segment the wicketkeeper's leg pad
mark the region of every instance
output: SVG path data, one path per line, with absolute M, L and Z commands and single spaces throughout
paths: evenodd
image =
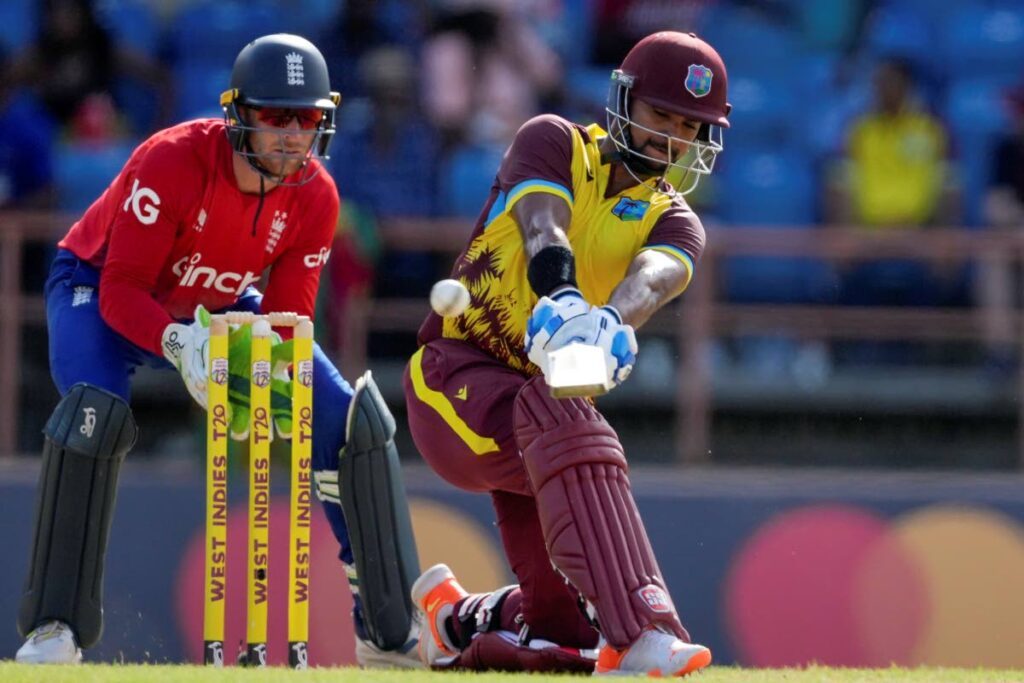
M 73 628 L 81 647 L 88 648 L 100 640 L 103 627 L 102 598 L 104 561 L 115 504 L 119 470 L 125 456 L 136 441 L 137 427 L 128 404 L 119 396 L 85 383 L 74 385 L 58 404 L 44 428 L 45 437 L 36 506 L 31 562 L 18 614 L 18 629 L 23 636 L 42 623 L 54 619 L 66 622 Z
M 514 413 L 516 439 L 536 498 L 537 510 L 552 563 L 582 595 L 595 614 L 598 628 L 611 646 L 621 649 L 632 643 L 646 626 L 657 625 L 689 642 L 689 636 L 681 624 L 666 587 L 631 492 L 627 462 L 616 433 L 588 399 L 552 399 L 542 377 L 528 380 L 517 396 Z
M 397 650 L 407 643 L 415 612 L 410 593 L 412 584 L 420 573 L 418 556 L 394 437 L 396 424 L 369 372 L 357 381 L 347 420 L 347 442 L 340 455 L 341 504 L 347 522 L 358 579 L 365 630 L 371 641 L 381 650 Z

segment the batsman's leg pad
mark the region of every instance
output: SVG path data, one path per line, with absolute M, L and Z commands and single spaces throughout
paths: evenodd
M 515 434 L 536 499 L 537 509 L 551 561 L 584 598 L 595 613 L 600 631 L 612 646 L 621 649 L 632 643 L 644 628 L 655 624 L 689 642 L 689 637 L 680 622 L 666 588 L 631 492 L 626 458 L 616 433 L 588 399 L 552 399 L 541 377 L 528 380 L 517 396 L 514 412 Z
M 104 559 L 115 502 L 119 470 L 125 455 L 136 442 L 137 428 L 128 403 L 116 395 L 89 384 L 75 384 L 63 397 L 46 424 L 30 565 L 18 615 L 18 631 L 24 636 L 41 623 L 53 619 L 64 621 L 72 627 L 81 647 L 87 648 L 99 641 L 103 626 L 102 599 Z
M 412 584 L 420 574 L 419 563 L 397 451 L 393 440 L 396 424 L 369 372 L 356 382 L 355 394 L 350 404 L 347 427 L 347 442 L 340 455 L 341 504 L 347 521 L 359 583 L 359 592 L 367 634 L 375 645 L 382 650 L 396 650 L 407 642 L 415 612 L 410 593 Z
M 433 667 L 439 669 L 486 671 L 567 672 L 591 674 L 594 670 L 595 660 L 577 649 L 559 646 L 553 643 L 534 642 L 522 645 L 516 633 L 504 630 L 479 633 L 462 652 L 445 664 Z

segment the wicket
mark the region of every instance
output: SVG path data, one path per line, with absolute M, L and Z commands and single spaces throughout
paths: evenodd
M 205 558 L 204 663 L 223 667 L 227 586 L 227 520 L 228 400 L 229 364 L 228 341 L 229 326 L 249 324 L 252 328 L 250 395 L 248 534 L 248 572 L 245 664 L 264 667 L 267 662 L 267 637 L 270 499 L 270 444 L 272 436 L 271 385 L 271 326 L 286 326 L 294 328 L 292 409 L 288 615 L 289 666 L 303 670 L 308 664 L 308 645 L 311 502 L 313 326 L 308 317 L 288 313 L 254 314 L 241 311 L 212 316 L 209 347 L 207 428 L 206 545 Z

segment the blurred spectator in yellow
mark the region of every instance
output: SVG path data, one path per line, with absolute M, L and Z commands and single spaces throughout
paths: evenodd
M 427 115 L 442 134 L 446 148 L 464 143 L 495 146 L 504 150 L 521 124 L 540 111 L 542 99 L 557 95 L 561 86 L 562 64 L 556 52 L 542 40 L 525 19 L 531 4 L 509 0 L 447 0 L 439 9 L 433 32 L 425 41 L 422 52 L 422 81 Z
M 833 185 L 835 203 L 829 207 L 833 222 L 855 223 L 875 227 L 914 227 L 936 222 L 948 224 L 958 215 L 956 194 L 949 183 L 947 136 L 941 122 L 923 108 L 914 96 L 914 76 L 910 63 L 897 59 L 887 59 L 878 64 L 874 77 L 875 107 L 852 122 L 847 139 L 847 160 L 838 183 Z
M 959 194 L 950 172 L 948 139 L 942 123 L 922 106 L 915 96 L 915 81 L 912 64 L 900 59 L 890 58 L 879 61 L 874 74 L 874 108 L 853 120 L 847 136 L 846 157 L 830 174 L 825 205 L 826 222 L 844 225 L 860 225 L 873 230 L 920 229 L 929 225 L 957 225 L 961 218 Z M 850 264 L 844 277 L 841 298 L 845 303 L 857 305 L 937 305 L 946 301 L 958 284 L 949 280 L 948 274 L 919 261 L 885 260 Z
M 90 0 L 46 0 L 43 4 L 37 40 L 10 61 L 0 78 L 11 89 L 26 88 L 34 94 L 59 126 L 68 128 L 71 137 L 82 136 L 93 140 L 107 136 L 117 136 L 120 126 L 109 118 L 112 106 L 110 96 L 116 77 L 123 75 L 137 78 L 151 86 L 158 97 L 161 123 L 167 120 L 171 105 L 170 80 L 165 70 L 144 55 L 115 44 L 105 29 L 98 23 Z

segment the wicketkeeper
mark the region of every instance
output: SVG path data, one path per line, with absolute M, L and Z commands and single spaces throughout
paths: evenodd
M 103 567 L 121 463 L 136 441 L 137 429 L 129 404 L 131 376 L 140 365 L 177 370 L 195 401 L 205 408 L 210 310 L 288 311 L 312 317 L 321 271 L 329 256 L 340 203 L 333 180 L 321 164 L 333 138 L 340 95 L 331 90 L 325 59 L 314 45 L 300 36 L 277 34 L 260 37 L 243 48 L 235 61 L 229 89 L 221 96 L 224 118 L 191 121 L 160 131 L 138 146 L 120 173 L 60 242 L 46 286 L 51 373 L 62 398 L 46 425 L 33 545 L 17 622 L 26 641 L 16 654 L 20 662 L 74 663 L 101 638 Z M 340 547 L 339 581 L 346 575 L 355 590 L 356 659 L 366 666 L 420 666 L 414 651 L 419 629 L 408 589 L 419 570 L 393 441 L 394 421 L 368 373 L 353 390 L 318 346 L 314 348 L 313 465 L 317 493 Z M 245 392 L 232 395 L 232 436 L 245 440 L 249 429 Z M 286 377 L 276 377 L 274 404 L 289 405 L 290 389 Z M 238 329 L 231 337 L 233 357 L 248 356 L 248 338 Z M 275 430 L 284 436 L 291 432 L 288 411 L 275 411 Z M 254 287 L 269 268 L 269 279 L 263 294 Z

